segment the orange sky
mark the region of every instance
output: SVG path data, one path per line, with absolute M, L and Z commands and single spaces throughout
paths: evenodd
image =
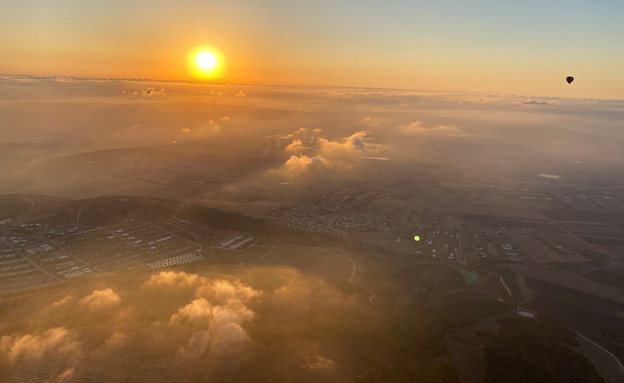
M 443 1 L 438 4 L 354 1 L 282 2 L 275 0 L 248 3 L 243 1 L 213 2 L 189 1 L 182 4 L 168 0 L 125 2 L 118 0 L 89 4 L 75 0 L 7 1 L 0 3 L 0 72 L 15 74 L 47 74 L 121 78 L 126 77 L 171 80 L 190 79 L 187 56 L 197 46 L 214 46 L 226 59 L 219 82 L 230 82 L 299 85 L 330 85 L 503 93 L 551 96 L 624 98 L 624 77 L 620 72 L 624 64 L 624 52 L 613 48 L 615 43 L 624 41 L 624 6 L 614 1 L 600 1 L 591 4 L 555 1 L 545 5 L 538 1 L 492 6 L 489 1 L 481 1 L 469 6 L 458 0 Z M 577 78 L 571 87 L 564 83 L 564 79 L 570 73 Z

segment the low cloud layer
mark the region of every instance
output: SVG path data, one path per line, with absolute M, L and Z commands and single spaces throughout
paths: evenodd
M 419 121 L 415 121 L 410 123 L 399 131 L 402 133 L 408 135 L 434 134 L 443 134 L 454 135 L 459 133 L 461 131 L 456 126 L 446 125 L 440 125 L 436 126 L 426 127 Z
M 356 174 L 356 180 L 371 179 L 395 166 L 394 172 L 405 172 L 404 166 L 422 166 L 425 172 L 434 163 L 471 174 L 491 176 L 503 162 L 507 171 L 526 171 L 528 156 L 537 168 L 556 161 L 559 168 L 573 162 L 589 167 L 604 164 L 622 165 L 621 147 L 624 143 L 621 126 L 624 115 L 624 101 L 571 98 L 509 96 L 492 94 L 436 93 L 394 90 L 282 88 L 241 85 L 196 84 L 120 81 L 96 81 L 78 78 L 62 79 L 51 77 L 7 77 L 2 79 L 0 117 L 6 132 L 0 139 L 0 159 L 1 193 L 18 193 L 36 190 L 53 195 L 75 198 L 90 197 L 104 193 L 121 194 L 129 190 L 140 195 L 154 195 L 158 184 L 172 183 L 172 178 L 200 174 L 222 174 L 224 165 L 236 166 L 237 178 L 249 185 L 288 182 L 304 185 L 345 181 Z M 131 147 L 127 158 L 111 161 L 102 160 L 98 151 Z M 91 152 L 78 159 L 67 157 L 67 164 L 54 174 L 40 167 L 59 161 L 66 155 Z M 159 153 L 144 161 L 140 152 L 145 147 L 170 152 L 155 160 Z M 191 153 L 199 157 L 193 164 L 175 162 Z M 93 172 L 75 172 L 79 163 Z M 202 197 L 199 193 L 181 198 Z M 137 178 L 148 181 L 138 184 Z
M 179 376 L 186 376 L 190 381 L 225 380 L 230 370 L 224 367 L 237 360 L 255 363 L 264 358 L 266 337 L 283 332 L 285 323 L 300 323 L 310 329 L 316 327 L 303 324 L 313 312 L 315 316 L 359 306 L 357 301 L 341 293 L 318 277 L 306 276 L 292 269 L 267 269 L 245 273 L 247 278 L 265 287 L 260 289 L 232 275 L 212 276 L 173 271 L 163 271 L 122 283 L 117 282 L 102 286 L 102 282 L 84 292 L 71 291 L 69 286 L 51 303 L 42 302 L 30 308 L 36 313 L 28 323 L 21 322 L 8 311 L 0 314 L 0 330 L 5 334 L 0 339 L 0 380 L 14 382 L 23 381 L 76 382 L 85 380 L 86 374 L 103 374 L 113 380 L 179 381 Z M 269 352 L 280 352 L 276 360 L 292 359 L 289 365 L 297 366 L 296 376 L 305 381 L 317 376 L 332 377 L 340 368 L 338 362 L 325 355 L 319 355 L 318 350 L 294 352 L 285 346 Z M 148 365 L 157 361 L 169 369 L 158 376 L 144 375 Z M 261 364 L 261 375 L 268 379 L 279 364 L 272 366 Z M 121 358 L 134 366 L 130 371 L 117 362 Z M 98 360 L 102 370 L 94 370 L 90 360 Z M 36 369 L 29 369 L 33 365 L 41 366 Z
M 165 95 L 165 91 L 164 88 L 159 89 L 151 88 L 153 87 L 148 87 L 148 88 L 137 91 L 134 92 L 134 95 L 148 96 Z

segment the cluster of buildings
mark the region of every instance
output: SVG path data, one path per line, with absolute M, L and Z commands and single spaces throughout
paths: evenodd
M 376 219 L 363 213 L 358 213 L 337 207 L 330 208 L 311 205 L 302 205 L 288 210 L 284 214 L 289 226 L 303 231 L 312 232 L 338 234 L 345 234 L 349 231 L 369 231 L 374 229 L 378 223 Z

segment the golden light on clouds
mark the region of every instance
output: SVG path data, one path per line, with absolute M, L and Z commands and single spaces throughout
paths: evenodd
M 193 78 L 213 79 L 221 77 L 224 60 L 219 52 L 212 48 L 201 47 L 194 50 L 189 56 L 189 65 Z

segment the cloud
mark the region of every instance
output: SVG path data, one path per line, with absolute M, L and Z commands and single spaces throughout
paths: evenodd
M 409 135 L 423 134 L 434 133 L 458 133 L 459 129 L 455 126 L 447 125 L 440 125 L 436 127 L 430 128 L 426 128 L 420 121 L 416 121 L 410 123 L 406 126 L 399 130 L 404 134 Z
M 146 287 L 157 288 L 193 288 L 206 283 L 206 279 L 195 274 L 188 274 L 184 272 L 164 271 L 151 276 L 148 282 L 144 283 Z
M 39 359 L 48 354 L 52 354 L 56 356 L 68 356 L 75 355 L 79 352 L 81 345 L 64 327 L 58 327 L 49 329 L 43 333 L 37 334 L 15 335 L 6 335 L 0 338 L 0 355 L 2 355 L 12 363 L 21 358 L 32 359 Z
M 57 380 L 59 383 L 70 382 L 74 374 L 74 369 L 73 367 L 68 369 L 63 372 L 58 376 Z
M 127 338 L 127 336 L 121 332 L 117 331 L 116 331 L 105 341 L 107 342 L 103 345 L 106 347 L 110 349 L 114 349 L 118 348 L 123 345 Z
M 206 327 L 209 325 L 212 318 L 212 307 L 206 299 L 203 298 L 199 298 L 192 301 L 192 302 L 181 308 L 176 313 L 172 315 L 169 321 L 169 324 L 178 325 L 188 325 L 200 327 Z
M 231 299 L 225 306 L 214 306 L 212 313 L 213 326 L 217 326 L 224 325 L 228 323 L 241 323 L 252 320 L 255 316 L 254 312 L 248 308 L 240 301 Z
M 368 151 L 366 144 L 365 137 L 370 133 L 365 131 L 357 132 L 346 138 L 345 146 L 348 150 L 359 151 Z
M 260 292 L 242 284 L 238 281 L 216 280 L 210 281 L 206 280 L 204 285 L 199 287 L 196 292 L 197 299 L 182 307 L 170 317 L 169 325 L 189 326 L 204 330 L 194 333 L 189 339 L 186 344 L 178 349 L 178 357 L 187 358 L 195 352 L 203 353 L 209 348 L 211 352 L 219 354 L 232 351 L 232 348 L 250 340 L 249 334 L 243 329 L 242 324 L 253 320 L 257 314 L 243 303 L 260 296 Z
M 550 104 L 549 102 L 539 101 L 534 99 L 530 99 L 522 102 L 524 104 L 541 105 L 546 105 Z
M 334 140 L 320 136 L 322 129 L 314 129 L 300 128 L 292 133 L 296 138 L 289 144 L 283 147 L 286 153 L 300 152 L 300 155 L 292 155 L 286 159 L 282 166 L 268 171 L 267 176 L 276 177 L 282 180 L 286 179 L 293 182 L 310 182 L 321 179 L 325 182 L 333 182 L 362 165 L 361 157 L 382 158 L 388 158 L 378 154 L 386 154 L 387 150 L 383 145 L 370 143 L 369 131 L 357 131 L 349 136 Z
M 287 277 L 280 287 L 274 289 L 271 296 L 274 302 L 281 306 L 283 310 L 307 311 L 316 306 L 333 307 L 339 307 L 346 308 L 354 305 L 356 298 L 341 293 L 337 291 L 324 280 L 318 277 L 305 277 L 296 270 L 292 269 L 282 271 L 282 275 Z
M 214 302 L 226 303 L 232 300 L 239 300 L 243 302 L 247 302 L 259 296 L 262 293 L 248 286 L 244 285 L 238 280 L 231 281 L 220 279 L 210 281 L 204 280 L 204 282 L 196 291 L 196 297 L 203 297 L 209 299 Z
M 105 362 L 101 367 L 114 380 L 135 381 L 148 378 L 140 374 L 155 363 L 167 364 L 168 371 L 161 376 L 168 381 L 220 381 L 221 366 L 237 360 L 246 360 L 252 363 L 269 363 L 266 368 L 280 370 L 279 356 L 285 354 L 282 347 L 291 342 L 289 336 L 300 337 L 300 326 L 310 327 L 312 333 L 323 332 L 338 310 L 354 308 L 355 301 L 321 278 L 300 273 L 290 268 L 263 268 L 245 272 L 245 279 L 255 281 L 251 286 L 230 274 L 216 278 L 190 273 L 167 271 L 153 273 L 142 280 L 129 280 L 93 291 L 73 306 L 68 295 L 61 300 L 53 316 L 47 315 L 49 304 L 39 301 L 30 303 L 42 307 L 34 311 L 36 318 L 31 324 L 47 330 L 13 332 L 0 338 L 0 373 L 6 373 L 7 381 L 84 381 L 89 379 L 88 373 L 99 374 L 102 370 L 92 364 L 94 360 Z M 302 351 L 294 347 L 286 357 L 299 373 L 312 374 L 317 381 L 336 381 L 317 375 L 341 372 L 341 365 L 319 352 L 318 348 Z M 103 307 L 120 295 L 115 311 L 133 310 L 133 315 L 121 316 L 81 315 L 85 307 Z M 17 318 L 18 309 L 8 307 L 7 318 Z M 293 318 L 302 323 L 294 327 L 283 325 Z M 255 283 L 266 286 L 266 291 L 256 290 Z M 16 329 L 17 319 L 13 319 L 8 328 Z M 173 299 L 172 292 L 183 291 Z M 114 364 L 123 359 L 125 366 Z M 275 347 L 274 339 L 279 341 L 279 347 Z M 57 327 L 60 320 L 64 327 Z
M 113 306 L 118 305 L 121 301 L 121 297 L 110 288 L 108 288 L 101 290 L 95 290 L 89 295 L 85 297 L 80 300 L 80 304 L 86 306 L 92 310 L 96 310 Z
M 291 144 L 289 144 L 286 148 L 287 151 L 294 152 L 300 152 L 308 149 L 311 147 L 303 145 L 302 140 L 300 139 L 294 139 Z
M 134 95 L 148 96 L 159 95 L 165 95 L 164 91 L 165 93 L 164 87 L 159 90 L 157 90 L 151 87 L 148 87 L 148 88 L 137 91 L 134 92 Z
M 409 125 L 402 129 L 402 132 L 407 134 L 414 133 L 419 133 L 425 131 L 426 131 L 421 122 L 422 121 L 416 121 L 409 123 Z
M 209 349 L 212 339 L 210 330 L 201 330 L 193 333 L 186 343 L 178 349 L 177 353 L 179 359 L 199 358 Z
M 59 300 L 52 303 L 53 304 L 49 307 L 52 309 L 62 306 L 63 306 L 73 301 L 73 300 L 72 296 L 68 295 L 66 295 L 66 296 Z
M 197 139 L 213 135 L 219 133 L 221 130 L 221 126 L 215 120 L 210 120 L 206 122 L 205 121 L 198 125 L 193 127 L 189 127 L 181 128 L 179 132 L 180 132 L 181 136 L 173 140 L 176 142 L 183 138 L 186 139 Z
M 288 159 L 284 165 L 285 170 L 293 175 L 311 168 L 325 166 L 328 162 L 320 156 L 310 157 L 306 155 L 301 155 L 297 156 L 293 155 Z
M 339 141 L 333 141 L 323 138 L 318 138 L 317 141 L 320 145 L 319 152 L 327 158 L 336 157 L 343 157 L 347 155 L 351 156 L 355 154 L 361 154 L 370 150 L 366 142 L 366 138 L 370 133 L 366 131 L 358 131 L 349 136 L 344 138 Z
M 321 355 L 316 355 L 312 357 L 308 357 L 306 363 L 304 367 L 308 369 L 323 372 L 331 372 L 335 371 L 338 365 L 334 360 L 320 356 Z
M 229 322 L 217 328 L 214 333 L 214 338 L 212 346 L 212 351 L 219 353 L 224 353 L 231 350 L 228 349 L 233 346 L 240 345 L 240 343 L 246 343 L 251 339 L 248 333 L 237 323 Z

